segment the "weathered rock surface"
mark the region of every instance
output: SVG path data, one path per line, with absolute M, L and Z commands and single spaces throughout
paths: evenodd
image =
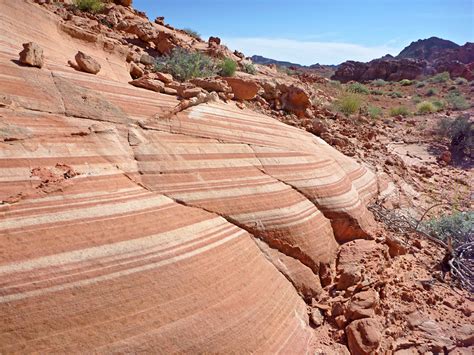
M 0 315 L 0 352 L 138 352 L 191 353 L 208 352 L 231 353 L 307 353 L 313 334 L 304 298 L 316 297 L 321 291 L 320 276 L 335 260 L 339 242 L 369 236 L 373 221 L 365 206 L 377 191 L 373 173 L 312 135 L 257 113 L 216 102 L 217 95 L 201 93 L 187 101 L 127 84 L 131 74 L 125 56 L 106 52 L 81 39 L 66 37 L 53 16 L 30 2 L 4 2 L 1 14 L 7 21 L 0 21 L 0 88 L 7 99 L 0 109 L 1 120 L 0 161 Z M 24 68 L 11 61 L 29 36 L 48 51 L 48 70 Z M 91 76 L 64 65 L 77 49 L 90 54 L 104 65 L 98 76 Z M 20 24 L 17 19 L 28 12 L 33 20 Z M 37 25 L 49 36 L 37 35 Z
M 33 42 L 23 43 L 23 49 L 20 53 L 20 62 L 27 65 L 40 68 L 44 66 L 44 57 L 42 48 L 37 44 Z

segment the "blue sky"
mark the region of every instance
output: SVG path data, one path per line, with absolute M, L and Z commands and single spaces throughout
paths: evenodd
M 177 28 L 191 28 L 197 31 L 206 39 L 211 35 L 218 36 L 232 49 L 237 49 L 249 56 L 257 54 L 276 59 L 290 61 L 303 64 L 336 64 L 349 59 L 367 61 L 388 53 L 395 55 L 412 41 L 435 36 L 451 40 L 459 44 L 474 41 L 474 0 L 368 0 L 364 1 L 348 0 L 235 0 L 133 0 L 134 7 L 147 13 L 148 17 L 152 20 L 157 16 L 165 16 L 165 21 Z

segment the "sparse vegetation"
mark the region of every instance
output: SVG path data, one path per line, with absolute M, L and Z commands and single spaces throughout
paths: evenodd
M 426 86 L 426 83 L 423 81 L 419 81 L 415 84 L 416 88 L 421 88 Z
M 339 81 L 335 80 L 330 80 L 329 82 L 330 86 L 331 86 L 339 90 L 342 90 L 342 85 Z
M 464 85 L 468 84 L 468 80 L 462 77 L 458 77 L 455 81 L 456 84 L 459 85 Z
M 251 63 L 243 63 L 242 68 L 242 70 L 246 73 L 254 75 L 256 74 L 256 70 L 255 66 Z
M 190 36 L 198 40 L 201 40 L 201 36 L 198 32 L 194 30 L 189 28 L 186 28 L 181 31 L 183 31 Z
M 229 58 L 225 58 L 220 64 L 220 75 L 226 77 L 230 77 L 234 75 L 237 67 L 237 63 L 231 59 Z
M 155 68 L 158 71 L 169 73 L 173 75 L 173 77 L 180 81 L 183 81 L 198 77 L 206 77 L 216 75 L 218 71 L 217 66 L 211 58 L 198 52 L 189 52 L 182 48 L 174 48 L 170 55 L 163 57 L 156 63 Z
M 403 96 L 403 94 L 397 91 L 393 91 L 395 92 L 391 92 L 387 95 L 390 97 L 395 98 L 402 98 Z
M 467 109 L 471 106 L 470 105 L 464 96 L 458 92 L 453 91 L 449 93 L 446 97 L 448 104 L 452 109 L 457 110 L 463 110 Z
M 409 86 L 413 84 L 413 81 L 412 80 L 404 79 L 399 82 L 401 86 Z
M 438 121 L 437 131 L 440 136 L 446 137 L 451 140 L 451 150 L 459 156 L 464 156 L 471 157 L 474 152 L 474 122 L 471 121 L 469 115 L 462 115 L 453 120 L 447 117 Z
M 420 96 L 419 95 L 415 95 L 412 99 L 413 103 L 417 104 L 421 102 L 422 100 Z
M 382 87 L 388 84 L 387 83 L 385 80 L 381 79 L 377 79 L 377 80 L 372 81 L 372 85 L 376 86 L 377 87 Z
M 429 82 L 436 83 L 444 83 L 450 80 L 450 76 L 449 72 L 444 72 L 437 74 L 430 78 L 429 81 Z
M 383 95 L 384 93 L 383 91 L 379 90 L 372 90 L 371 89 L 370 94 L 375 95 Z
M 360 83 L 356 82 L 351 84 L 347 87 L 347 91 L 352 93 L 359 94 L 369 94 L 370 92 L 370 90 L 364 85 Z
M 441 110 L 445 107 L 445 103 L 443 101 L 439 100 L 436 100 L 432 102 L 435 107 L 437 111 Z
M 403 106 L 397 106 L 399 107 L 394 107 L 390 109 L 390 116 L 401 116 L 405 117 L 409 115 L 410 113 L 407 107 Z
M 424 114 L 431 113 L 436 111 L 436 107 L 431 102 L 427 101 L 423 101 L 417 105 L 417 113 L 420 114 Z
M 335 109 L 340 112 L 348 116 L 355 113 L 361 108 L 363 101 L 359 95 L 355 94 L 351 93 L 353 94 L 346 94 L 340 97 L 335 103 Z
M 434 88 L 429 88 L 426 92 L 426 96 L 434 96 L 438 94 L 438 90 Z
M 369 106 L 367 110 L 368 115 L 373 119 L 377 119 L 381 117 L 382 115 L 382 109 L 376 106 Z
M 440 217 L 431 219 L 423 224 L 423 228 L 432 236 L 445 241 L 449 238 L 451 238 L 454 249 L 455 248 L 464 243 L 471 242 L 474 238 L 474 231 L 473 227 L 474 223 L 474 212 L 470 211 L 468 212 L 455 212 L 449 215 L 445 215 Z
M 98 13 L 102 11 L 105 7 L 104 1 L 100 0 L 74 0 L 74 6 L 80 10 L 86 12 L 94 13 Z

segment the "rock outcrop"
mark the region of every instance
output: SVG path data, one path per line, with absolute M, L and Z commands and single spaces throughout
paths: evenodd
M 352 61 L 347 61 L 339 65 L 335 73 L 332 78 L 341 82 L 356 81 L 368 81 L 376 79 L 381 79 L 389 81 L 398 81 L 404 79 L 415 79 L 446 71 L 453 77 L 463 77 L 469 80 L 474 79 L 474 43 L 470 43 L 460 46 L 452 42 L 433 37 L 425 40 L 420 40 L 412 43 L 399 53 L 397 57 L 388 56 L 365 63 Z
M 183 88 L 182 93 L 193 89 L 197 94 L 188 101 L 129 85 L 130 69 L 124 53 L 104 51 L 87 41 L 64 35 L 59 18 L 28 2 L 3 2 L 0 26 L 0 88 L 7 99 L 0 109 L 2 127 L 0 145 L 0 223 L 1 247 L 0 258 L 0 315 L 0 352 L 149 352 L 159 348 L 161 352 L 307 353 L 312 336 L 305 300 L 318 296 L 330 279 L 339 242 L 369 237 L 374 222 L 365 205 L 377 191 L 373 173 L 311 134 L 286 125 L 267 116 L 219 102 L 217 93 L 205 94 L 201 88 Z M 13 63 L 24 40 L 30 37 L 48 52 L 48 70 L 36 70 Z M 65 65 L 77 50 L 89 54 L 102 66 L 96 77 L 73 69 Z M 29 12 L 32 21 L 19 24 L 18 17 Z M 36 34 L 39 25 L 49 36 Z M 260 88 L 252 86 L 250 97 Z M 137 81 L 148 80 L 146 74 Z

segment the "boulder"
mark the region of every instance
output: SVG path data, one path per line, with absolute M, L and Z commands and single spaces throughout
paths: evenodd
M 186 99 L 198 96 L 201 92 L 202 94 L 202 89 L 200 88 L 194 87 L 196 88 L 188 88 L 183 90 L 179 93 L 180 95 L 181 96 Z
M 41 47 L 37 44 L 33 42 L 23 43 L 23 49 L 20 53 L 20 62 L 27 65 L 40 68 L 44 66 L 44 60 L 43 51 Z
M 350 321 L 359 319 L 364 318 L 372 318 L 375 314 L 375 310 L 379 303 L 379 294 L 374 289 L 369 289 L 369 290 L 357 293 L 351 299 L 346 312 L 346 318 Z
M 217 45 L 217 46 L 221 44 L 221 39 L 218 37 L 216 37 L 210 36 L 208 40 L 208 44 L 209 46 L 216 45 Z
M 155 74 L 158 79 L 166 84 L 172 83 L 174 80 L 173 76 L 170 74 L 169 73 L 155 72 Z
M 133 79 L 136 79 L 141 77 L 145 74 L 144 73 L 143 69 L 138 66 L 138 65 L 133 62 L 132 61 L 130 68 L 130 74 Z
M 283 93 L 280 99 L 282 103 L 282 107 L 285 111 L 289 112 L 294 113 L 299 117 L 304 117 L 306 109 L 308 109 L 311 105 L 310 97 L 308 93 L 303 88 L 293 85 L 289 85 L 283 84 L 279 86 L 280 91 Z
M 89 73 L 93 74 L 97 74 L 100 71 L 101 67 L 100 65 L 95 59 L 88 55 L 80 51 L 76 54 L 75 59 L 79 70 Z
M 358 283 L 362 278 L 361 270 L 360 267 L 350 264 L 348 264 L 343 267 L 339 276 L 339 278 L 336 286 L 338 290 L 344 290 L 351 286 L 352 286 Z
M 376 353 L 381 341 L 381 325 L 376 320 L 367 318 L 363 319 L 355 320 L 346 327 L 346 333 L 349 349 L 353 355 L 367 355 Z
M 232 92 L 232 88 L 229 86 L 225 80 L 217 78 L 197 78 L 190 80 L 190 82 L 197 86 L 209 91 L 221 92 L 228 93 Z
M 251 100 L 255 98 L 260 88 L 260 86 L 255 82 L 251 80 L 239 78 L 227 77 L 223 78 L 232 89 L 234 95 L 234 99 L 241 100 Z
M 164 83 L 158 80 L 153 79 L 148 76 L 143 76 L 139 78 L 129 82 L 131 85 L 149 90 L 157 92 L 163 92 L 165 87 Z
M 140 63 L 144 64 L 145 65 L 154 65 L 155 63 L 155 58 L 152 56 L 146 53 L 145 53 L 141 55 L 140 59 Z
M 114 1 L 116 4 L 124 6 L 129 7 L 132 5 L 132 0 L 114 0 Z

